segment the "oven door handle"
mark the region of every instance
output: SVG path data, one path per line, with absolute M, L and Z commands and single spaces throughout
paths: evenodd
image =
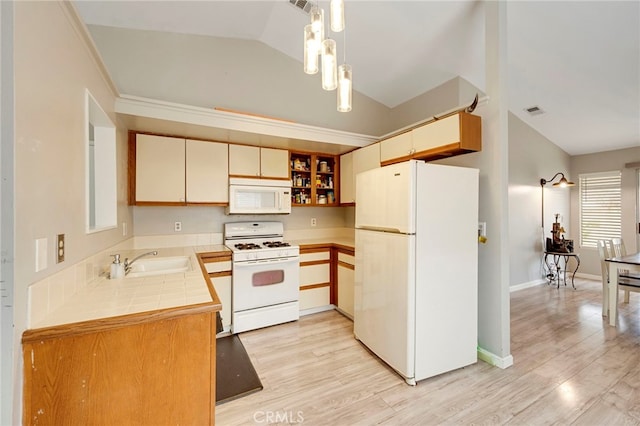
M 289 263 L 299 262 L 299 257 L 287 257 L 285 258 L 279 258 L 269 259 L 255 260 L 242 262 L 238 262 L 234 263 L 234 267 L 250 267 L 258 265 Z

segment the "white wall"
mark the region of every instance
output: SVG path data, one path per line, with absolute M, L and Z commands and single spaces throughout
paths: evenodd
M 85 234 L 85 89 L 89 89 L 111 120 L 116 123 L 114 110 L 115 92 L 108 75 L 104 73 L 93 55 L 92 45 L 70 2 L 15 2 L 15 32 L 14 36 L 15 82 L 15 222 L 14 367 L 13 423 L 21 423 L 22 374 L 20 337 L 27 324 L 27 294 L 29 285 L 115 244 L 125 238 L 119 228 L 90 235 Z M 132 225 L 131 209 L 126 205 L 127 141 L 126 129 L 119 127 L 117 132 L 118 180 L 118 220 Z M 48 238 L 47 269 L 35 273 L 35 242 L 36 238 Z M 66 250 L 65 261 L 59 265 L 55 263 L 54 238 L 59 233 L 65 233 Z
M 15 345 L 13 327 L 13 297 L 14 279 L 13 272 L 14 258 L 13 254 L 14 234 L 14 203 L 14 136 L 13 43 L 13 2 L 0 2 L 0 121 L 2 125 L 0 129 L 0 234 L 0 357 L 0 424 L 6 425 L 12 424 L 14 377 L 15 377 L 13 361 Z
M 636 219 L 637 193 L 637 170 L 633 168 L 625 168 L 624 164 L 640 161 L 640 140 L 638 143 L 639 147 L 571 157 L 571 178 L 577 183 L 580 174 L 620 170 L 622 174 L 622 236 L 628 253 L 633 253 L 638 251 L 636 235 L 636 225 L 640 220 Z M 579 272 L 596 275 L 601 273 L 597 249 L 579 247 L 581 262 Z M 571 192 L 571 218 L 574 240 L 579 244 L 579 192 L 576 185 Z
M 541 228 L 542 216 L 541 208 L 542 198 L 540 178 L 550 179 L 558 172 L 564 173 L 567 178 L 577 183 L 577 177 L 570 173 L 570 156 L 550 141 L 514 115 L 509 113 L 509 188 L 510 286 L 525 286 L 542 282 L 543 273 L 542 269 L 543 233 Z M 549 237 L 555 213 L 561 213 L 561 222 L 567 232 L 565 238 L 577 240 L 570 216 L 570 189 L 558 188 L 548 184 L 544 187 L 545 195 L 544 238 Z
M 209 108 L 221 107 L 296 121 L 300 123 L 359 133 L 376 135 L 383 134 L 388 127 L 387 107 L 355 91 L 353 95 L 353 110 L 347 114 L 336 112 L 336 93 L 321 90 L 320 75 L 308 75 L 303 72 L 301 63 L 257 41 L 117 28 L 91 25 L 90 31 L 121 93 Z

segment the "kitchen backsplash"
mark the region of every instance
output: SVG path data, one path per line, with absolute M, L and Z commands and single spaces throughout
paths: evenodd
M 223 224 L 227 222 L 250 221 L 283 221 L 285 231 L 331 228 L 350 228 L 354 226 L 354 207 L 294 207 L 290 215 L 226 215 L 224 207 L 193 206 L 183 207 L 157 207 L 135 206 L 133 210 L 136 236 L 176 234 L 223 233 Z M 182 231 L 178 232 L 173 231 L 175 222 L 181 222 Z M 311 218 L 316 218 L 316 226 L 311 228 Z

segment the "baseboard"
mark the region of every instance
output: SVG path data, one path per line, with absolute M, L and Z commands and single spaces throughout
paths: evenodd
M 512 286 L 510 286 L 510 292 L 520 291 L 521 290 L 529 288 L 534 287 L 541 284 L 545 284 L 548 282 L 543 278 L 523 283 Z
M 513 356 L 509 355 L 506 357 L 500 357 L 478 346 L 477 351 L 478 359 L 483 361 L 498 368 L 505 369 L 513 365 Z
M 344 316 L 352 321 L 354 320 L 353 316 L 350 314 L 349 314 L 338 307 L 336 305 L 335 310 Z
M 591 274 L 582 273 L 578 272 L 577 274 L 576 272 L 576 277 L 581 278 L 594 280 L 599 281 L 603 280 L 602 279 L 601 275 L 597 275 Z
M 331 304 L 302 310 L 299 313 L 300 316 L 304 316 L 322 312 L 323 312 L 336 309 L 335 305 Z

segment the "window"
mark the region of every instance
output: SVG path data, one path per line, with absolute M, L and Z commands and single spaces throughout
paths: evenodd
M 580 175 L 579 179 L 580 199 L 580 235 L 581 247 L 596 247 L 596 240 L 602 239 L 621 238 L 621 171 L 607 172 Z
M 117 227 L 117 187 L 116 164 L 116 129 L 106 114 L 87 89 L 86 94 L 86 198 L 86 224 L 87 234 Z

